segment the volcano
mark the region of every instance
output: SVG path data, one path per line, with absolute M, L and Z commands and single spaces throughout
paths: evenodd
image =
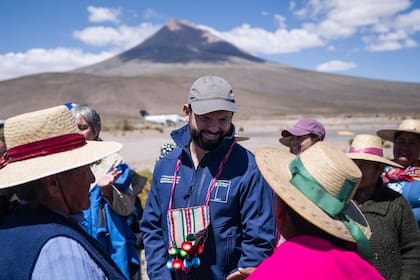
M 182 114 L 182 106 L 186 101 L 191 84 L 200 76 L 214 74 L 224 77 L 232 86 L 237 98 L 238 111 L 234 117 L 238 119 L 276 119 L 292 116 L 334 116 L 379 115 L 418 116 L 420 84 L 385 81 L 324 73 L 300 69 L 261 59 L 220 38 L 208 31 L 183 20 L 174 19 L 169 21 L 159 30 L 140 44 L 105 61 L 68 72 L 38 74 L 0 82 L 0 97 L 1 103 L 0 120 L 17 114 L 70 102 L 89 104 L 97 109 L 105 121 L 139 120 L 139 110 L 146 110 L 152 114 Z

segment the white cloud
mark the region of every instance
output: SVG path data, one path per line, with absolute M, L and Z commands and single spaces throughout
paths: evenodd
M 143 19 L 148 20 L 156 19 L 160 19 L 164 17 L 154 9 L 147 8 L 143 13 Z
M 294 10 L 296 6 L 296 2 L 293 0 L 289 2 L 289 10 L 293 10 L 292 11 Z
M 335 46 L 331 45 L 328 45 L 327 50 L 330 51 L 335 51 L 336 50 Z
M 350 37 L 362 28 L 379 28 L 384 29 L 387 25 L 391 24 L 390 18 L 403 11 L 408 8 L 411 4 L 409 0 L 402 0 L 398 1 L 392 0 L 354 0 L 350 1 L 346 0 L 334 0 L 336 1 L 323 0 L 314 5 L 313 9 L 317 9 L 325 12 L 326 17 L 318 24 L 318 33 L 324 37 L 333 39 Z M 330 5 L 325 5 L 325 1 L 330 2 Z
M 289 30 L 283 29 L 279 29 L 274 32 L 272 32 L 259 28 L 252 27 L 248 24 L 244 24 L 227 32 L 220 32 L 210 28 L 202 26 L 222 38 L 249 52 L 256 54 L 269 54 L 288 53 L 301 51 L 302 49 L 323 46 L 325 43 L 317 35 L 302 29 L 295 29 Z
M 365 36 L 361 38 L 366 44 L 366 49 L 373 52 L 386 51 L 393 51 L 405 48 L 417 47 L 417 43 L 413 40 L 409 38 L 407 33 L 401 30 L 387 33 L 385 34 L 381 34 L 377 36 Z
M 366 47 L 367 49 L 368 50 L 373 52 L 386 51 L 392 51 L 401 49 L 402 47 L 401 43 L 397 41 L 378 41 L 376 42 L 371 44 Z
M 0 80 L 3 80 L 25 75 L 44 72 L 51 72 L 68 71 L 104 60 L 111 57 L 117 53 L 109 52 L 102 52 L 98 54 L 86 53 L 78 49 L 55 48 L 57 49 L 32 49 L 22 53 L 8 53 L 0 56 Z
M 332 60 L 325 63 L 316 66 L 316 70 L 326 72 L 330 72 L 345 71 L 353 69 L 357 67 L 356 63 L 343 61 L 337 60 Z
M 271 14 L 267 11 L 263 10 L 262 12 L 261 10 L 261 15 L 265 17 L 265 16 L 269 16 Z
M 283 16 L 276 14 L 275 13 L 274 18 L 277 23 L 279 29 L 286 29 L 287 27 L 285 21 L 286 23 L 286 18 Z
M 73 34 L 73 36 L 86 44 L 99 47 L 114 46 L 119 48 L 125 50 L 138 44 L 158 30 L 161 27 L 159 26 L 148 23 L 143 23 L 139 25 L 131 27 L 131 26 L 122 25 L 117 27 L 106 27 L 102 26 L 88 27 L 82 30 L 76 31 Z
M 407 30 L 407 32 L 411 33 L 415 32 L 420 31 L 420 9 L 416 9 L 406 14 L 400 15 L 396 18 L 395 23 L 396 28 Z
M 412 4 L 411 0 L 354 0 L 350 1 L 346 0 L 309 0 L 299 7 L 294 2 L 293 9 L 294 15 L 307 21 L 302 23 L 302 28 L 310 32 L 316 33 L 323 40 L 329 43 L 332 40 L 336 40 L 350 38 L 356 35 L 363 34 L 362 40 L 365 44 L 365 49 L 372 51 L 385 51 L 396 50 L 409 47 L 418 46 L 414 39 L 407 37 L 420 30 L 420 8 L 403 14 Z
M 121 13 L 122 12 L 118 9 L 113 9 L 102 7 L 87 6 L 89 7 L 87 9 L 89 13 L 89 21 L 92 22 L 96 23 L 107 22 L 119 23 L 119 17 Z
M 406 39 L 408 40 L 405 40 L 403 44 L 404 44 L 405 47 L 410 48 L 417 47 L 418 43 L 411 39 Z

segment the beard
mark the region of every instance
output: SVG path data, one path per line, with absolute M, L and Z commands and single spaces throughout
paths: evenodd
M 218 133 L 213 133 L 207 130 L 203 130 L 199 131 L 195 128 L 193 128 L 191 124 L 190 122 L 189 127 L 192 140 L 196 145 L 202 149 L 207 151 L 211 151 L 217 148 L 222 143 L 225 136 L 229 134 L 229 131 L 232 131 L 233 127 L 227 132 L 222 131 L 216 132 Z M 218 135 L 218 138 L 213 140 L 205 139 L 203 135 L 205 133 L 210 133 L 208 134 Z

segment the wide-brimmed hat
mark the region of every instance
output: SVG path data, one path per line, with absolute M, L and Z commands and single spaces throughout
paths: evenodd
M 420 120 L 412 119 L 407 119 L 403 121 L 402 121 L 398 128 L 399 129 L 386 129 L 378 130 L 376 133 L 378 136 L 386 140 L 393 142 L 395 138 L 395 134 L 401 132 L 407 132 L 415 134 L 420 135 Z
M 396 167 L 403 168 L 402 166 L 394 162 L 383 157 L 382 140 L 379 136 L 365 134 L 361 134 L 355 136 L 349 148 L 347 155 L 352 159 L 357 159 L 377 162 Z
M 209 75 L 198 78 L 192 85 L 189 93 L 188 100 L 188 104 L 190 104 L 193 112 L 198 115 L 206 114 L 211 112 L 218 111 L 227 111 L 236 112 L 237 110 L 235 100 L 235 96 L 231 86 L 226 80 L 218 76 L 212 75 Z
M 6 120 L 4 128 L 4 133 L 7 151 L 0 159 L 0 189 L 14 186 L 89 164 L 116 152 L 122 148 L 121 144 L 115 142 L 101 141 L 86 141 L 84 135 L 80 133 L 74 120 L 70 112 L 66 106 L 63 105 L 38 111 L 27 113 L 10 118 Z
M 369 248 L 368 239 L 371 235 L 370 227 L 366 219 L 359 209 L 352 200 L 362 174 L 356 164 L 342 152 L 330 144 L 323 142 L 318 142 L 297 156 L 277 148 L 259 148 L 255 154 L 257 164 L 263 176 L 277 195 L 295 211 L 309 222 L 326 232 L 341 239 L 354 242 L 364 248 Z
M 290 128 L 282 130 L 281 135 L 283 136 L 279 140 L 279 142 L 286 146 L 290 146 L 291 136 L 301 136 L 311 134 L 318 136 L 320 140 L 324 140 L 325 136 L 325 126 L 318 121 L 314 119 L 308 118 L 303 118 L 298 121 Z

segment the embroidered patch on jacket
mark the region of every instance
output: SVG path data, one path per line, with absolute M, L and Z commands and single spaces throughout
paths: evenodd
M 211 199 L 209 200 L 216 202 L 226 203 L 228 202 L 228 198 L 231 185 L 231 181 L 225 180 L 217 180 L 216 184 L 213 191 L 211 195 Z
M 173 180 L 174 176 L 172 175 L 162 175 L 160 178 L 160 183 L 168 184 L 172 184 L 173 182 Z M 176 179 L 176 184 L 178 184 L 180 179 L 180 176 L 177 176 Z

